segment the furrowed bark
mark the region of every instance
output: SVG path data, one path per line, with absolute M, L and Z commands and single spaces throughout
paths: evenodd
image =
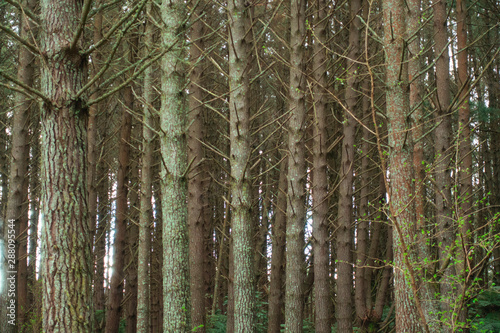
M 93 332 L 92 279 L 92 230 L 88 220 L 86 175 L 87 169 L 87 134 L 86 130 L 88 114 L 84 100 L 71 98 L 85 83 L 87 68 L 87 60 L 79 54 L 81 47 L 81 39 L 76 45 L 75 49 L 70 49 L 82 10 L 82 1 L 68 1 L 64 2 L 44 0 L 41 4 L 41 23 L 44 34 L 41 44 L 41 50 L 44 56 L 41 72 L 41 91 L 47 98 L 42 107 L 41 126 L 42 141 L 41 146 L 42 211 L 43 215 L 42 244 L 43 314 L 43 332 Z

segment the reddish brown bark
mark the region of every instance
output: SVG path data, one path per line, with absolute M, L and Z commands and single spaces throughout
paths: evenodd
M 209 215 L 206 211 L 208 207 L 207 196 L 209 176 L 207 172 L 207 166 L 204 160 L 204 151 L 202 143 L 205 135 L 205 130 L 203 118 L 204 110 L 204 95 L 202 86 L 203 68 L 204 63 L 200 61 L 204 47 L 204 23 L 199 19 L 203 12 L 203 5 L 194 1 L 192 5 L 196 5 L 190 37 L 193 42 L 190 49 L 191 62 L 193 66 L 190 77 L 189 93 L 188 134 L 188 153 L 187 157 L 192 166 L 189 176 L 188 191 L 188 212 L 189 242 L 190 270 L 191 304 L 191 318 L 193 327 L 201 327 L 196 331 L 201 333 L 205 332 L 206 301 L 207 288 L 205 277 L 207 266 L 206 258 L 210 258 L 210 253 L 207 253 L 206 244 L 210 236 L 206 234 Z

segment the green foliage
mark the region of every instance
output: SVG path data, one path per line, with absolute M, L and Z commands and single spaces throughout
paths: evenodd
M 493 333 L 500 332 L 500 287 L 494 286 L 483 292 L 473 300 L 469 310 L 469 315 L 471 319 L 471 333 Z
M 471 102 L 470 105 L 471 114 L 477 121 L 484 122 L 488 122 L 499 118 L 500 116 L 500 109 L 488 107 L 483 103 L 477 103 Z

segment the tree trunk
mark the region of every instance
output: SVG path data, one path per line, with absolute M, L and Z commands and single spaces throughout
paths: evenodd
M 361 0 L 355 0 L 350 2 L 350 15 L 351 21 L 349 29 L 349 49 L 347 61 L 347 79 L 346 102 L 348 111 L 344 116 L 344 136 L 342 144 L 342 159 L 340 169 L 340 178 L 338 210 L 337 253 L 338 270 L 337 285 L 337 308 L 336 313 L 338 324 L 338 328 L 340 332 L 351 332 L 353 323 L 352 312 L 352 291 L 353 285 L 352 276 L 353 272 L 352 265 L 353 260 L 352 255 L 352 244 L 353 234 L 351 229 L 351 225 L 353 216 L 353 207 L 354 153 L 355 130 L 356 126 L 354 116 L 357 110 L 357 103 L 359 95 L 357 91 L 359 85 L 357 76 L 359 66 L 357 62 L 360 55 L 360 50 L 359 37 L 361 25 L 361 20 L 356 16 L 360 14 L 361 6 Z
M 459 139 L 459 171 L 458 175 L 460 188 L 458 201 L 460 206 L 459 207 L 458 233 L 461 235 L 458 244 L 459 252 L 458 256 L 462 262 L 461 266 L 457 266 L 458 272 L 463 279 L 467 278 L 468 270 L 468 261 L 473 258 L 468 257 L 471 244 L 471 212 L 473 196 L 472 179 L 472 160 L 469 99 L 469 85 L 467 39 L 467 0 L 457 0 L 456 4 L 457 14 L 457 41 L 458 53 L 458 71 L 459 105 L 458 113 L 459 121 L 458 127 Z M 464 299 L 457 299 L 459 311 L 457 326 L 467 326 L 467 308 Z M 465 283 L 459 292 L 468 287 Z
M 449 66 L 446 1 L 442 0 L 435 0 L 433 5 L 434 13 L 435 55 L 437 59 L 436 64 L 436 78 L 437 96 L 436 100 L 437 112 L 436 120 L 437 126 L 435 130 L 436 168 L 435 172 L 436 184 L 436 220 L 438 232 L 439 256 L 439 271 L 443 272 L 440 284 L 441 311 L 443 316 L 443 332 L 451 332 L 453 309 L 454 292 L 451 285 L 451 280 L 455 272 L 455 266 L 448 261 L 453 256 L 452 250 L 455 237 L 452 215 L 451 179 L 450 175 L 451 153 L 450 145 L 451 139 L 450 90 Z
M 305 19 L 305 0 L 292 0 L 291 7 L 290 67 L 289 102 L 290 117 L 288 127 L 288 196 L 286 238 L 286 288 L 285 311 L 285 331 L 289 332 L 300 333 L 303 329 L 305 260 L 304 255 L 305 199 L 305 179 L 306 175 L 305 158 L 305 145 L 304 141 L 306 122 L 305 96 L 304 53 Z
M 125 263 L 127 268 L 125 276 L 126 282 L 125 286 L 126 290 L 125 294 L 126 304 L 126 333 L 135 333 L 137 326 L 137 288 L 138 280 L 137 271 L 138 267 L 137 263 L 137 259 L 139 236 L 139 230 L 138 226 L 140 206 L 139 205 L 139 185 L 140 181 L 139 174 L 139 150 L 134 150 L 132 153 L 130 177 L 130 183 L 129 200 L 130 210 L 128 216 L 127 239 L 127 247 Z M 141 125 L 134 121 L 132 127 L 133 131 L 131 141 L 138 142 L 142 132 Z M 135 46 L 137 46 L 137 39 L 135 39 Z M 134 110 L 138 108 L 134 106 Z
M 153 66 L 149 66 L 145 71 L 143 87 L 144 109 L 142 132 L 143 139 L 142 150 L 140 197 L 139 232 L 138 259 L 137 315 L 137 332 L 145 333 L 149 333 L 150 329 L 150 273 L 151 239 L 152 235 L 150 226 L 153 222 L 152 193 L 152 182 L 153 178 L 152 171 L 154 143 L 154 112 L 153 101 L 154 97 L 153 90 Z M 149 19 L 146 21 L 145 34 L 145 48 L 148 52 L 153 46 L 153 24 Z M 146 10 L 148 15 L 153 15 L 152 8 L 152 3 L 147 3 Z
M 277 202 L 274 208 L 274 224 L 272 228 L 272 246 L 271 267 L 269 293 L 268 304 L 269 302 L 268 323 L 268 333 L 279 333 L 281 330 L 281 324 L 284 322 L 283 309 L 284 302 L 283 297 L 285 246 L 287 194 L 287 171 L 288 165 L 286 158 L 280 166 L 280 174 L 277 192 Z
M 86 145 L 86 129 L 88 113 L 84 100 L 72 98 L 84 85 L 87 72 L 87 57 L 79 55 L 81 40 L 71 46 L 82 12 L 83 1 L 42 1 L 41 6 L 41 14 L 42 30 L 45 34 L 41 46 L 42 53 L 45 55 L 41 71 L 41 84 L 42 92 L 48 99 L 43 103 L 41 132 L 42 136 L 41 150 L 42 167 L 41 174 L 42 184 L 41 197 L 43 217 L 42 248 L 43 311 L 43 332 L 93 332 L 92 279 L 92 234 L 88 219 L 86 175 L 87 170 Z
M 200 20 L 203 10 L 203 5 L 193 1 L 195 9 L 190 37 L 192 44 L 190 50 L 191 61 L 193 68 L 190 75 L 189 95 L 188 134 L 188 160 L 192 165 L 189 175 L 188 190 L 188 213 L 189 239 L 191 299 L 191 318 L 193 327 L 199 327 L 196 332 L 205 333 L 206 297 L 207 288 L 205 280 L 205 272 L 207 268 L 206 257 L 211 254 L 206 252 L 205 242 L 211 237 L 205 233 L 209 215 L 205 212 L 208 208 L 207 195 L 208 188 L 207 184 L 209 177 L 204 159 L 204 151 L 202 143 L 205 133 L 203 117 L 204 105 L 204 94 L 202 86 L 203 69 L 202 54 L 205 48 L 204 41 L 205 23 Z
M 326 14 L 326 0 L 316 0 L 315 4 L 314 19 L 314 33 L 315 41 L 313 45 L 313 112 L 313 168 L 312 175 L 313 233 L 314 269 L 314 286 L 315 328 L 317 333 L 331 333 L 332 307 L 330 288 L 329 263 L 329 208 L 326 152 L 327 148 L 326 142 L 328 137 L 326 130 L 326 96 L 327 92 L 326 71 L 327 62 L 325 44 L 327 42 L 326 33 L 329 21 Z
M 10 244 L 11 236 L 15 236 L 16 244 L 16 253 L 12 259 L 9 257 L 7 263 L 7 277 L 11 277 L 12 272 L 17 271 L 17 307 L 16 326 L 8 324 L 6 332 L 16 329 L 19 331 L 23 330 L 27 320 L 28 296 L 27 246 L 28 232 L 28 191 L 29 135 L 30 111 L 33 107 L 33 101 L 22 93 L 15 93 L 15 107 L 13 115 L 11 131 L 11 153 L 9 183 L 9 190 L 7 202 L 6 223 L 15 225 L 15 234 L 7 234 L 5 241 Z M 17 80 L 32 88 L 34 79 L 34 55 L 27 48 L 20 46 L 19 50 Z M 24 15 L 20 15 L 21 24 L 20 29 L 20 37 L 28 41 L 32 39 L 34 24 Z M 38 1 L 34 0 L 23 1 L 23 6 L 30 10 L 34 9 Z
M 164 306 L 163 313 L 164 317 L 163 328 L 164 332 L 187 332 L 191 330 L 191 313 L 189 279 L 187 207 L 187 179 L 186 174 L 188 173 L 186 132 L 187 106 L 185 91 L 186 75 L 184 59 L 186 55 L 185 34 L 185 21 L 187 17 L 187 6 L 184 1 L 171 1 L 163 0 L 161 8 L 162 18 L 165 23 L 165 27 L 162 32 L 163 47 L 170 49 L 162 59 L 162 94 L 160 116 L 161 136 L 160 134 L 162 168 L 161 175 L 163 222 L 163 301 Z
M 412 249 L 414 216 L 414 212 L 411 205 L 408 205 L 408 198 L 412 197 L 412 147 L 409 124 L 407 120 L 409 109 L 407 73 L 402 65 L 404 58 L 405 19 L 406 15 L 404 0 L 390 0 L 383 3 L 385 60 L 386 64 L 386 96 L 388 127 L 388 144 L 391 149 L 389 156 L 389 170 L 390 177 L 389 202 L 390 216 L 393 227 L 394 275 L 396 326 L 396 332 L 415 333 L 424 331 L 429 332 L 425 320 L 421 315 L 421 309 L 417 303 L 419 301 L 414 280 L 414 272 L 410 261 L 415 259 Z
M 106 333 L 111 333 L 118 332 L 121 318 L 123 313 L 123 308 L 122 304 L 124 285 L 124 272 L 127 247 L 127 222 L 129 210 L 128 207 L 128 198 L 130 151 L 130 145 L 132 122 L 132 116 L 131 112 L 133 107 L 134 99 L 131 87 L 130 86 L 124 89 L 123 95 L 124 103 L 122 110 L 121 125 L 120 131 L 117 181 L 116 198 L 116 211 L 115 234 L 112 271 L 106 315 Z M 128 52 L 134 52 L 130 48 Z
M 250 113 L 248 96 L 249 92 L 249 75 L 248 71 L 252 40 L 252 35 L 249 31 L 250 27 L 250 8 L 244 0 L 229 0 L 228 5 L 229 31 L 229 80 L 230 142 L 231 188 L 232 225 L 234 282 L 234 333 L 254 332 L 254 307 L 255 303 L 252 236 L 251 207 L 251 183 L 249 178 L 250 170 Z

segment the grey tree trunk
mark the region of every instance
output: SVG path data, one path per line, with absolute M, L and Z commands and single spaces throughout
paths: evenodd
M 184 1 L 176 0 L 172 1 L 164 0 L 161 6 L 162 18 L 165 26 L 162 32 L 163 47 L 170 49 L 161 60 L 162 73 L 162 88 L 160 118 L 161 133 L 160 137 L 161 151 L 161 174 L 163 229 L 163 325 L 164 332 L 187 332 L 191 330 L 191 313 L 189 279 L 187 207 L 187 149 L 186 131 L 187 103 L 185 90 L 186 78 L 186 64 L 185 21 L 187 17 L 187 6 Z
M 150 275 L 151 239 L 152 235 L 150 226 L 153 220 L 152 203 L 152 182 L 153 178 L 152 171 L 154 143 L 154 135 L 153 130 L 154 126 L 153 89 L 153 74 L 154 68 L 151 66 L 145 70 L 143 87 L 144 111 L 142 128 L 143 132 L 140 196 L 139 233 L 138 258 L 137 277 L 138 275 L 137 300 L 137 332 L 149 333 L 150 327 Z M 153 44 L 153 25 L 151 21 L 147 19 L 145 30 L 145 49 L 149 51 Z M 152 8 L 152 3 L 147 3 L 146 10 L 148 15 L 153 15 Z
M 317 333 L 330 333 L 332 319 L 333 319 L 329 270 L 329 209 L 327 163 L 327 141 L 328 137 L 326 128 L 327 122 L 326 118 L 327 84 L 326 77 L 327 59 L 325 45 L 327 41 L 326 34 L 329 22 L 326 11 L 327 6 L 325 0 L 316 0 L 314 14 L 314 31 L 315 41 L 313 45 L 313 92 L 313 169 L 312 173 L 313 227 L 314 273 L 315 327 Z
M 305 179 L 306 175 L 305 160 L 305 145 L 304 141 L 306 128 L 305 92 L 304 59 L 305 9 L 305 0 L 291 0 L 290 23 L 291 28 L 290 47 L 290 68 L 289 103 L 290 117 L 288 127 L 288 197 L 286 235 L 286 285 L 285 308 L 285 332 L 296 333 L 302 332 L 303 328 L 304 308 L 304 285 L 305 267 L 304 244 L 305 212 Z
M 250 8 L 245 0 L 228 0 L 229 38 L 229 83 L 230 93 L 229 97 L 230 129 L 229 133 L 230 145 L 232 227 L 234 284 L 234 333 L 254 332 L 254 308 L 255 304 L 253 250 L 251 212 L 251 183 L 249 178 L 250 172 L 250 135 L 249 82 L 249 63 L 252 41 L 250 14 Z

